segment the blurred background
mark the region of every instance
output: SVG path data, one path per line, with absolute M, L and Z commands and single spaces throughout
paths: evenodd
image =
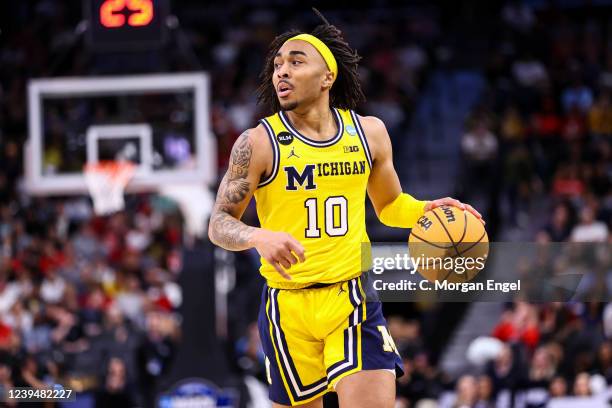
M 33 0 L 1 2 L 0 18 L 0 389 L 58 384 L 78 391 L 77 401 L 64 405 L 88 407 L 174 406 L 189 398 L 200 398 L 201 406 L 268 407 L 265 370 L 256 321 L 262 283 L 255 251 L 231 253 L 213 247 L 202 233 L 204 221 L 196 214 L 206 214 L 236 138 L 269 112 L 256 104 L 255 92 L 269 42 L 290 27 L 310 31 L 319 22 L 309 6 L 317 6 L 363 57 L 360 74 L 367 101 L 357 112 L 383 119 L 393 141 L 395 163 L 405 191 L 423 200 L 451 195 L 475 206 L 485 217 L 490 241 L 555 242 L 612 242 L 612 1 L 544 0 L 498 2 L 384 1 L 362 2 L 234 1 L 85 1 Z M 398 380 L 397 407 L 606 407 L 612 382 L 612 309 L 606 301 L 612 292 L 612 265 L 609 252 L 591 266 L 596 278 L 589 285 L 603 293 L 601 302 L 530 303 L 520 299 L 502 303 L 385 303 L 391 333 L 404 359 L 406 375 Z M 83 172 L 89 143 L 96 143 L 100 160 L 123 155 L 146 167 L 125 196 L 125 208 L 111 215 L 95 214 Z M 372 241 L 406 241 L 408 231 L 382 226 L 369 206 L 367 227 Z M 179 194 L 161 194 L 176 174 L 194 176 Z M 527 272 L 553 267 L 546 258 L 516 266 Z M 258 222 L 252 205 L 243 219 L 253 226 Z M 144 134 L 124 126 L 146 123 Z M 185 84 L 168 79 L 192 73 Z M 124 125 L 119 136 L 107 129 Z M 115 79 L 96 88 L 100 78 Z M 336 406 L 331 394 L 325 406 Z M 150 157 L 141 154 L 150 146 Z

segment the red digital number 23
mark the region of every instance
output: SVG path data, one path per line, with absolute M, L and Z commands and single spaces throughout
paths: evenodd
M 149 24 L 153 18 L 154 14 L 153 9 L 153 5 L 151 0 L 107 0 L 100 6 L 100 20 L 102 25 L 108 28 L 115 28 L 123 26 L 126 22 L 126 18 L 124 14 L 115 14 L 120 12 L 126 7 L 132 12 L 127 20 L 127 24 L 130 26 L 145 26 Z

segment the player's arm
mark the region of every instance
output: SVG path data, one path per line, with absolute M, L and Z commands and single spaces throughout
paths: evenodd
M 381 120 L 375 117 L 362 117 L 360 120 L 369 145 L 373 163 L 367 187 L 368 195 L 381 222 L 386 225 L 394 227 L 412 228 L 416 222 L 425 212 L 442 205 L 452 205 L 469 211 L 479 218 L 481 218 L 480 214 L 468 204 L 464 204 L 455 199 L 448 197 L 430 201 L 424 201 L 418 200 L 408 194 L 402 192 L 402 188 L 393 164 L 393 158 L 391 141 L 385 126 Z
M 247 130 L 238 138 L 233 147 L 227 172 L 221 181 L 209 223 L 209 238 L 215 244 L 228 250 L 237 251 L 252 248 L 256 248 L 260 255 L 275 267 L 280 274 L 290 280 L 289 276 L 281 267 L 287 269 L 298 261 L 294 253 L 303 261 L 304 257 L 304 250 L 301 244 L 288 233 L 271 231 L 247 225 L 240 220 L 262 176 L 271 169 L 272 155 L 272 149 L 265 130 L 260 126 Z

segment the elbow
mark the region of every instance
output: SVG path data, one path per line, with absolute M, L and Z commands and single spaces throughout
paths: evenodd
M 218 240 L 216 239 L 215 234 L 215 233 L 212 228 L 209 227 L 208 233 L 208 237 L 211 243 L 217 246 L 221 246 Z

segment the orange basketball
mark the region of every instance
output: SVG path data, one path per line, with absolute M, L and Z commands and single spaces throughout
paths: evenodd
M 426 212 L 417 222 L 413 228 L 408 241 L 410 254 L 413 260 L 421 259 L 418 266 L 415 261 L 415 266 L 419 273 L 431 282 L 446 280 L 453 283 L 466 282 L 474 278 L 482 269 L 488 255 L 489 247 L 488 236 L 482 222 L 471 213 L 455 207 L 445 205 Z

